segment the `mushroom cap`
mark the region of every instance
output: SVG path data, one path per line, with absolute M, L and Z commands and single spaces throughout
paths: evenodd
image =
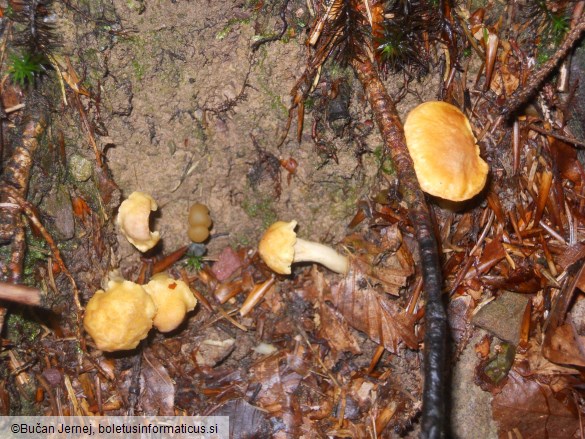
M 259 246 L 259 254 L 268 267 L 278 274 L 290 274 L 295 252 L 294 247 L 297 239 L 294 230 L 297 225 L 296 221 L 287 222 L 279 221 L 271 225 L 266 231 L 260 241 Z
M 209 236 L 209 229 L 206 227 L 201 225 L 195 226 L 191 225 L 188 230 L 188 236 L 191 241 L 195 243 L 201 243 L 205 241 Z
M 151 232 L 149 228 L 149 218 L 151 211 L 157 210 L 157 204 L 153 198 L 148 194 L 141 192 L 133 192 L 127 199 L 123 201 L 119 208 L 117 219 L 116 221 L 122 233 L 128 240 L 132 244 L 141 252 L 145 252 L 155 246 L 160 239 L 159 231 Z
M 191 226 L 203 226 L 208 228 L 212 225 L 212 220 L 209 214 L 209 210 L 207 206 L 199 203 L 194 203 L 190 208 L 188 217 L 188 221 Z
M 156 305 L 157 311 L 154 317 L 154 325 L 160 332 L 168 332 L 177 328 L 183 321 L 187 312 L 193 310 L 197 303 L 197 299 L 195 298 L 188 285 L 182 280 L 176 280 L 164 273 L 158 273 L 152 277 L 149 283 L 143 286 Z
M 463 201 L 471 198 L 479 193 L 483 188 L 486 182 L 489 169 L 487 164 L 480 156 L 480 152 L 467 117 L 456 107 L 447 103 L 438 101 L 424 102 L 411 111 L 407 117 L 404 127 L 407 146 L 414 163 L 414 168 L 422 190 L 432 195 L 453 201 Z
M 129 281 L 110 281 L 106 290 L 98 290 L 87 304 L 83 323 L 85 328 L 100 350 L 112 352 L 123 350 L 134 349 L 142 339 L 146 337 L 153 324 L 153 320 L 156 310 L 155 303 L 141 286 Z

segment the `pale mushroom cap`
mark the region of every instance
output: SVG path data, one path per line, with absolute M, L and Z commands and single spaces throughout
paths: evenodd
M 157 311 L 154 317 L 154 325 L 160 332 L 168 332 L 177 328 L 183 321 L 187 312 L 193 310 L 197 304 L 197 300 L 186 283 L 181 280 L 176 280 L 164 273 L 160 273 L 153 276 L 149 283 L 144 285 L 144 289 L 152 298 L 157 308 Z
M 149 218 L 151 211 L 157 210 L 157 204 L 153 198 L 148 194 L 141 192 L 133 192 L 120 206 L 117 218 L 117 223 L 120 228 L 121 233 L 127 238 L 129 242 L 142 252 L 149 250 L 157 244 L 160 239 L 159 231 L 151 232 L 149 228 Z
M 480 152 L 467 117 L 456 107 L 448 103 L 437 101 L 422 103 L 410 112 L 404 125 L 407 146 L 414 163 L 414 168 L 422 190 L 432 195 L 453 201 L 463 201 L 471 198 L 479 193 L 483 188 L 486 182 L 489 169 L 487 164 L 480 156 Z
M 296 234 L 294 230 L 297 225 L 296 221 L 287 222 L 279 221 L 271 225 L 264 234 L 259 244 L 259 254 L 269 268 L 275 272 L 281 274 L 290 274 L 295 252 L 294 247 L 296 240 Z
M 116 282 L 111 280 L 106 291 L 98 290 L 88 303 L 86 309 L 83 323 L 86 330 L 95 342 L 99 349 L 105 351 L 116 351 L 134 349 L 142 339 L 146 337 L 153 324 L 153 320 L 156 310 L 155 303 L 141 286 L 129 281 Z

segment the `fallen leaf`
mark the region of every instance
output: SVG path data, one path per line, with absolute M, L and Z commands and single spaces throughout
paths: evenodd
M 339 284 L 332 286 L 331 290 L 333 303 L 352 327 L 365 333 L 374 341 L 382 345 L 391 352 L 397 352 L 399 343 L 403 342 L 409 347 L 415 350 L 418 346 L 418 339 L 414 331 L 416 317 L 405 312 L 395 303 L 373 289 L 366 276 L 354 265 L 348 274 Z
M 221 405 L 212 411 L 209 415 L 218 416 L 229 416 L 229 437 L 235 439 L 251 439 L 261 437 L 269 437 L 272 431 L 270 423 L 265 412 L 255 407 L 242 399 L 231 400 Z
M 572 397 L 561 399 L 562 394 L 554 394 L 550 387 L 535 380 L 523 377 L 513 370 L 508 374 L 508 381 L 500 393 L 495 396 L 492 402 L 493 416 L 499 425 L 499 438 L 504 439 L 511 437 L 519 437 L 513 432 L 517 429 L 524 438 L 539 439 L 565 439 L 575 437 L 579 429 L 579 421 Z
M 339 353 L 347 351 L 357 355 L 361 353 L 359 346 L 350 331 L 346 321 L 332 308 L 328 304 L 323 303 L 319 310 L 321 326 L 320 324 L 318 335 L 322 338 L 325 339 L 331 348 L 335 353 Z
M 145 413 L 161 415 L 162 416 L 171 416 L 175 415 L 174 409 L 175 395 L 175 386 L 165 367 L 162 364 L 149 350 L 144 350 L 141 374 L 141 388 L 143 391 L 140 396 L 140 405 Z

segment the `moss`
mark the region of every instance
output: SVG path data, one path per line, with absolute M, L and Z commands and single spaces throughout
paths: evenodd
M 44 240 L 36 238 L 27 230 L 26 236 L 27 250 L 25 254 L 23 274 L 24 274 L 24 283 L 29 285 L 34 281 L 32 278 L 36 266 L 40 263 L 45 264 L 50 253 Z
M 393 163 L 391 159 L 385 153 L 384 155 L 383 147 L 379 146 L 374 150 L 373 154 L 380 170 L 385 174 L 390 175 L 394 175 L 395 171 Z
M 256 220 L 260 220 L 263 228 L 266 228 L 277 220 L 277 213 L 273 205 L 273 197 L 263 196 L 255 193 L 248 197 L 246 197 L 242 203 L 242 207 L 247 216 L 251 219 Z
M 250 239 L 249 235 L 245 234 L 235 234 L 232 239 L 234 245 L 236 248 L 241 247 L 247 247 L 251 245 L 252 243 L 251 239 Z
M 145 66 L 141 64 L 135 59 L 136 60 L 132 60 L 132 67 L 133 65 L 135 75 L 139 82 L 140 81 L 141 81 L 144 76 L 145 72 Z
M 241 19 L 235 18 L 231 18 L 233 19 L 228 20 L 227 24 L 221 30 L 216 33 L 215 38 L 216 40 L 221 41 L 226 38 L 237 25 L 242 24 L 250 24 L 250 18 L 245 18 Z
M 6 322 L 6 326 L 7 330 L 6 334 L 6 338 L 13 342 L 13 344 L 19 346 L 23 344 L 29 344 L 35 341 L 41 333 L 42 329 L 39 323 L 30 320 L 17 313 L 10 313 Z

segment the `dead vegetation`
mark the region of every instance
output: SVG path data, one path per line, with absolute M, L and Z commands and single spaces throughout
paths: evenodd
M 99 137 L 105 134 L 100 115 L 100 93 L 83 85 L 83 67 L 56 57 L 51 28 L 43 28 L 43 43 L 36 46 L 20 42 L 28 24 L 17 8 L 47 18 L 49 3 L 2 3 L 2 114 L 0 206 L 1 332 L 0 414 L 89 415 L 124 414 L 229 415 L 233 437 L 430 437 L 480 435 L 443 421 L 459 409 L 449 397 L 448 373 L 472 350 L 475 391 L 491 393 L 491 412 L 501 437 L 583 437 L 585 342 L 585 172 L 583 162 L 584 49 L 574 50 L 585 28 L 584 1 L 488 2 L 490 7 L 460 1 L 335 1 L 307 3 L 315 16 L 308 38 L 311 47 L 306 69 L 293 89 L 288 125 L 302 138 L 305 110 L 313 112 L 312 143 L 325 162 L 337 159 L 334 138 L 350 135 L 356 146 L 356 170 L 363 154 L 373 154 L 363 139 L 372 129 L 372 120 L 352 121 L 346 79 L 334 78 L 326 71 L 344 62 L 352 66 L 363 87 L 358 105 L 369 103 L 386 148 L 379 152 L 379 179 L 370 196 L 359 201 L 339 250 L 350 257 L 349 273 L 336 275 L 317 265 L 296 266 L 291 276 L 275 275 L 260 259 L 256 246 L 226 247 L 211 259 L 202 257 L 201 248 L 183 246 L 165 256 L 156 248 L 141 259 L 139 268 L 118 263 L 113 222 L 121 193 L 110 176 Z M 423 195 L 414 174 L 394 101 L 409 93 L 409 84 L 426 74 L 440 77 L 436 96 L 459 107 L 469 118 L 482 154 L 491 167 L 485 191 L 467 203 L 454 205 Z M 110 355 L 99 350 L 81 328 L 82 308 L 115 268 L 141 285 L 163 271 L 187 283 L 200 303 L 181 326 L 168 334 L 152 333 L 134 350 Z M 253 184 L 267 184 L 276 199 L 298 174 L 295 158 L 280 159 L 263 146 L 280 141 L 275 134 L 270 140 L 251 136 L 255 152 L 250 158 Z M 290 37 L 295 28 L 288 26 L 300 2 L 284 1 L 269 9 L 278 17 L 276 34 L 259 39 L 249 50 Z M 74 121 L 82 147 L 64 146 L 62 120 Z M 383 81 L 404 81 L 400 94 L 390 98 Z M 46 60 L 25 68 L 9 58 L 16 53 L 22 63 L 42 54 Z M 245 85 L 226 111 L 237 107 L 247 90 Z M 309 109 L 304 105 L 317 92 L 317 106 Z M 269 7 L 261 1 L 249 7 L 257 12 Z M 73 1 L 64 5 L 79 13 Z M 81 165 L 72 168 L 72 154 Z

